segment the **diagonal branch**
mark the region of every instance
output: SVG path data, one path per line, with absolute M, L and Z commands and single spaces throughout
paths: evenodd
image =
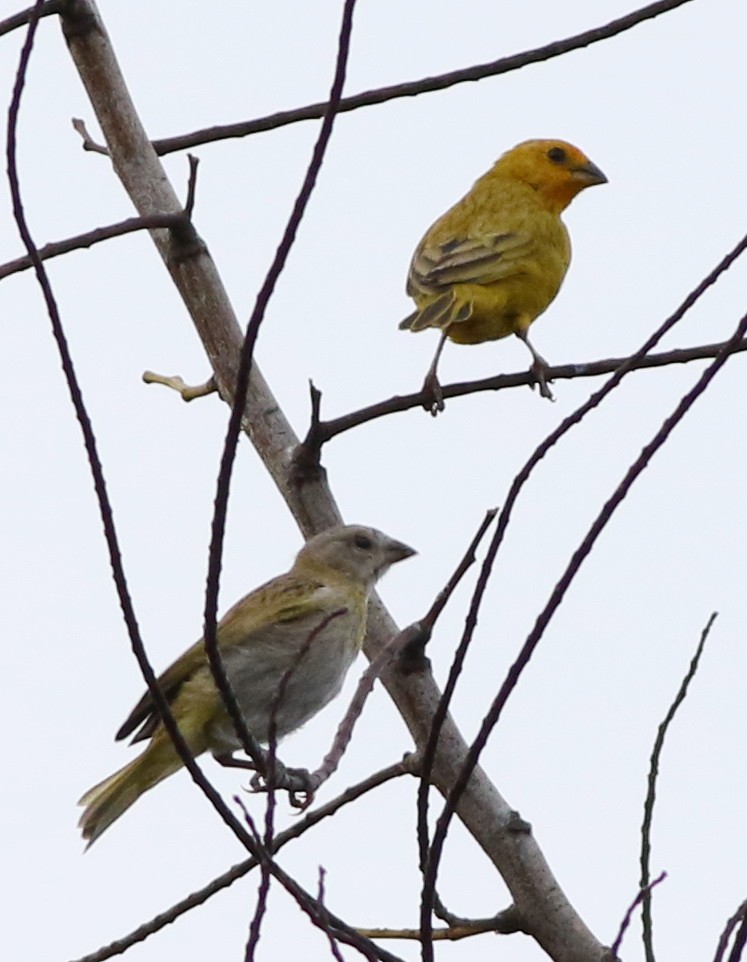
M 184 222 L 185 214 L 177 212 L 169 214 L 154 214 L 148 217 L 134 217 L 118 223 L 99 228 L 55 242 L 49 243 L 36 251 L 38 259 L 44 261 L 77 250 L 89 248 L 100 242 L 141 230 L 157 228 L 173 228 Z M 29 254 L 0 265 L 0 279 L 33 268 L 35 263 Z
M 211 529 L 204 611 L 204 646 L 213 676 L 242 745 L 260 772 L 265 772 L 265 760 L 259 744 L 249 731 L 227 675 L 218 646 L 217 631 L 218 596 L 230 485 L 248 391 L 254 348 L 266 310 L 295 240 L 296 235 L 318 177 L 332 132 L 337 104 L 340 98 L 346 72 L 352 28 L 352 18 L 356 0 L 345 0 L 336 61 L 329 105 L 324 117 L 308 168 L 275 255 L 256 299 L 241 347 L 229 422 L 220 463 Z
M 146 654 L 128 585 L 104 474 L 92 425 L 84 400 L 62 324 L 61 317 L 47 273 L 39 257 L 25 217 L 18 177 L 16 137 L 21 98 L 27 69 L 33 47 L 38 19 L 32 15 L 22 49 L 8 116 L 7 151 L 8 177 L 14 215 L 20 236 L 31 260 L 46 306 L 74 410 L 80 426 L 103 526 L 113 578 L 132 649 L 165 728 L 184 765 L 223 821 L 245 847 L 255 855 L 255 848 L 249 835 L 199 768 L 176 722 Z M 41 9 L 43 3 L 37 2 L 35 12 Z
M 522 838 L 521 851 L 517 854 L 516 838 L 503 829 L 512 810 L 481 769 L 476 769 L 457 809 L 460 817 L 506 881 L 514 900 L 524 913 L 538 919 L 533 936 L 556 962 L 599 962 L 606 951 L 582 921 L 561 890 L 533 837 Z M 141 216 L 180 210 L 178 200 L 137 116 L 97 9 L 91 0 L 72 0 L 62 22 L 70 52 L 92 104 L 111 155 L 113 166 Z M 174 245 L 167 231 L 153 230 L 152 237 L 202 339 L 222 398 L 233 399 L 243 338 L 217 270 L 206 248 L 196 234 L 188 252 Z M 306 537 L 340 520 L 340 514 L 322 472 L 304 484 L 297 483 L 292 470 L 292 453 L 299 442 L 256 366 L 252 364 L 242 424 Z M 441 695 L 427 666 L 406 675 L 392 666 L 382 678 L 419 747 L 426 739 Z M 433 773 L 434 783 L 443 794 L 448 794 L 468 748 L 450 717 L 445 718 Z M 372 598 L 365 652 L 372 658 L 398 629 L 378 599 Z
M 256 858 L 251 857 L 234 866 L 198 891 L 193 893 L 125 936 L 75 961 L 80 962 L 102 962 L 123 953 L 136 944 L 143 941 L 191 910 L 203 904 L 219 892 L 224 890 L 256 868 L 259 864 Z M 408 772 L 407 761 L 400 761 L 370 776 L 347 789 L 336 798 L 309 813 L 291 827 L 275 836 L 271 851 L 273 855 L 287 843 L 299 837 L 321 821 L 333 815 L 341 808 L 381 785 Z
M 341 99 L 337 109 L 339 114 L 405 97 L 443 90 L 465 82 L 473 82 L 511 72 L 532 64 L 546 61 L 618 35 L 638 25 L 682 6 L 692 0 L 658 0 L 600 27 L 593 28 L 571 37 L 490 62 L 430 77 L 375 89 Z M 277 113 L 254 120 L 215 126 L 183 135 L 155 140 L 153 146 L 158 154 L 162 155 L 208 143 L 233 138 L 239 138 L 308 120 L 321 119 L 328 103 L 320 102 L 303 107 Z
M 468 752 L 468 756 L 449 795 L 436 825 L 425 875 L 424 888 L 424 914 L 429 915 L 440 861 L 448 829 L 459 799 L 467 789 L 473 768 L 477 763 L 491 733 L 498 722 L 506 703 L 556 611 L 586 558 L 609 521 L 651 459 L 662 446 L 699 397 L 703 394 L 730 356 L 732 344 L 737 343 L 744 337 L 747 330 L 747 313 L 740 321 L 731 339 L 694 385 L 682 398 L 674 410 L 628 470 L 624 478 L 605 504 L 574 553 L 509 671 L 504 682 L 490 707 Z

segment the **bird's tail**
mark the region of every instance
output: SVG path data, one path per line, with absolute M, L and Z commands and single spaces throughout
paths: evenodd
M 417 310 L 399 323 L 399 329 L 416 332 L 429 328 L 447 329 L 453 324 L 459 324 L 469 319 L 473 312 L 473 305 L 471 301 L 460 300 L 453 288 L 433 300 L 421 309 Z
M 180 768 L 182 761 L 165 732 L 160 729 L 143 753 L 130 763 L 87 791 L 78 802 L 85 807 L 79 823 L 83 837 L 88 843 L 88 847 L 145 792 Z

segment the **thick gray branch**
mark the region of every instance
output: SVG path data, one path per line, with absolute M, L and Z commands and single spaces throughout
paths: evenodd
M 561 891 L 532 835 L 511 830 L 513 812 L 481 769 L 476 770 L 458 809 L 458 815 L 506 881 L 523 926 L 556 962 L 601 962 L 607 951 L 591 934 Z M 141 217 L 179 212 L 182 208 L 138 118 L 93 0 L 73 0 L 62 18 L 65 37 L 105 138 L 115 170 Z M 189 225 L 178 231 L 159 229 L 150 232 L 203 342 L 222 398 L 231 401 L 242 335 L 228 297 L 204 242 Z M 300 484 L 293 472 L 292 457 L 298 441 L 255 364 L 252 372 L 243 425 L 306 537 L 341 519 L 322 472 Z M 406 676 L 391 669 L 383 679 L 418 746 L 424 745 L 440 695 L 429 669 L 424 668 Z M 447 793 L 466 754 L 466 745 L 451 718 L 445 724 L 432 777 L 440 792 Z M 366 652 L 372 658 L 398 630 L 378 598 L 373 603 Z

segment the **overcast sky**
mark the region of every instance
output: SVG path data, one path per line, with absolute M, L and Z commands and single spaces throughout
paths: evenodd
M 575 256 L 562 292 L 531 332 L 537 349 L 555 364 L 622 356 L 636 349 L 746 231 L 744 12 L 734 0 L 698 0 L 604 43 L 511 74 L 343 115 L 338 121 L 319 183 L 263 326 L 255 357 L 299 434 L 308 427 L 308 378 L 324 391 L 323 413 L 331 417 L 419 386 L 437 338 L 399 332 L 396 323 L 412 309 L 403 287 L 410 255 L 423 232 L 504 150 L 529 137 L 562 137 L 578 145 L 606 172 L 610 184 L 581 194 L 566 213 Z M 747 894 L 745 808 L 745 507 L 744 355 L 732 358 L 618 510 L 559 610 L 485 752 L 484 766 L 509 803 L 526 817 L 569 899 L 600 940 L 610 943 L 637 888 L 639 832 L 650 746 L 711 611 L 719 612 L 697 679 L 664 748 L 651 869 L 670 873 L 655 895 L 655 936 L 661 959 L 710 959 L 725 920 Z M 244 857 L 242 851 L 183 772 L 147 795 L 85 855 L 76 826 L 80 794 L 134 756 L 112 736 L 144 689 L 119 613 L 87 464 L 39 290 L 29 272 L 0 283 L 0 450 L 3 646 L 0 710 L 5 734 L 0 819 L 7 908 L 1 954 L 18 962 L 69 962 L 126 933 Z M 56 260 L 48 267 L 100 447 L 138 618 L 152 661 L 162 668 L 200 635 L 209 523 L 228 410 L 214 396 L 185 406 L 173 392 L 140 382 L 146 368 L 200 382 L 210 373 L 199 340 L 149 238 L 143 233 Z M 418 410 L 380 420 L 330 442 L 322 457 L 346 521 L 373 524 L 420 551 L 386 577 L 381 593 L 401 625 L 422 615 L 456 563 L 487 507 L 501 504 L 513 477 L 538 443 L 602 381 L 556 383 L 554 405 L 526 388 L 454 399 L 436 421 Z M 141 2 L 106 0 L 100 7 L 143 122 L 153 139 L 325 99 L 332 77 L 340 3 Z M 624 472 L 705 366 L 701 363 L 635 374 L 543 462 L 517 506 L 453 707 L 465 735 L 471 736 L 572 552 Z M 346 89 L 349 93 L 497 59 L 602 24 L 633 9 L 632 1 L 359 0 Z M 40 24 L 19 129 L 21 185 L 32 232 L 38 245 L 131 216 L 133 209 L 104 157 L 82 151 L 70 118 L 96 123 L 54 17 Z M 242 322 L 247 318 L 296 194 L 319 126 L 314 122 L 201 148 L 195 224 L 207 242 Z M 280 862 L 312 891 L 323 863 L 329 907 L 357 925 L 416 925 L 419 893 L 414 840 L 415 782 L 401 779 L 285 849 Z M 245 438 L 235 467 L 220 609 L 287 567 L 302 542 L 289 513 Z M 242 958 L 258 880 L 251 876 L 128 952 L 132 962 Z M 455 822 L 442 866 L 441 896 L 460 915 L 489 915 L 509 903 L 505 888 L 463 828 Z M 320 802 L 411 748 L 410 736 L 384 693 L 377 689 L 340 770 L 320 794 Z M 746 309 L 747 264 L 738 262 L 664 342 L 666 348 L 726 339 Z M 302 945 L 305 960 L 329 959 L 329 946 L 280 889 L 273 889 L 260 958 L 282 959 Z M 445 383 L 527 368 L 527 350 L 514 339 L 476 347 L 446 346 L 441 371 Z M 543 959 L 529 938 L 484 936 L 437 949 L 440 960 Z M 314 766 L 323 755 L 345 704 L 341 698 L 282 746 L 287 763 Z M 429 650 L 439 682 L 444 680 L 476 574 L 472 571 L 443 616 Z M 22 254 L 5 185 L 0 192 L 0 263 Z M 0 85 L 8 102 L 23 31 L 0 38 Z M 205 760 L 205 768 L 228 800 L 246 780 Z M 178 192 L 184 196 L 188 160 L 180 153 L 164 161 Z M 625 959 L 642 959 L 637 920 L 624 943 Z M 409 960 L 419 957 L 415 943 L 387 946 Z M 0 17 L 16 11 L 16 0 L 0 0 Z M 281 802 L 280 826 L 295 819 Z

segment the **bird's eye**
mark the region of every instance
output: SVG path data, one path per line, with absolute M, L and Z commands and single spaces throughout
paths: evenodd
M 557 164 L 561 164 L 565 162 L 567 158 L 566 151 L 562 148 L 558 147 L 554 147 L 547 151 L 547 156 L 550 161 Z
M 361 534 L 357 534 L 354 538 L 354 542 L 355 546 L 363 550 L 370 550 L 373 544 L 372 540 L 368 536 Z

